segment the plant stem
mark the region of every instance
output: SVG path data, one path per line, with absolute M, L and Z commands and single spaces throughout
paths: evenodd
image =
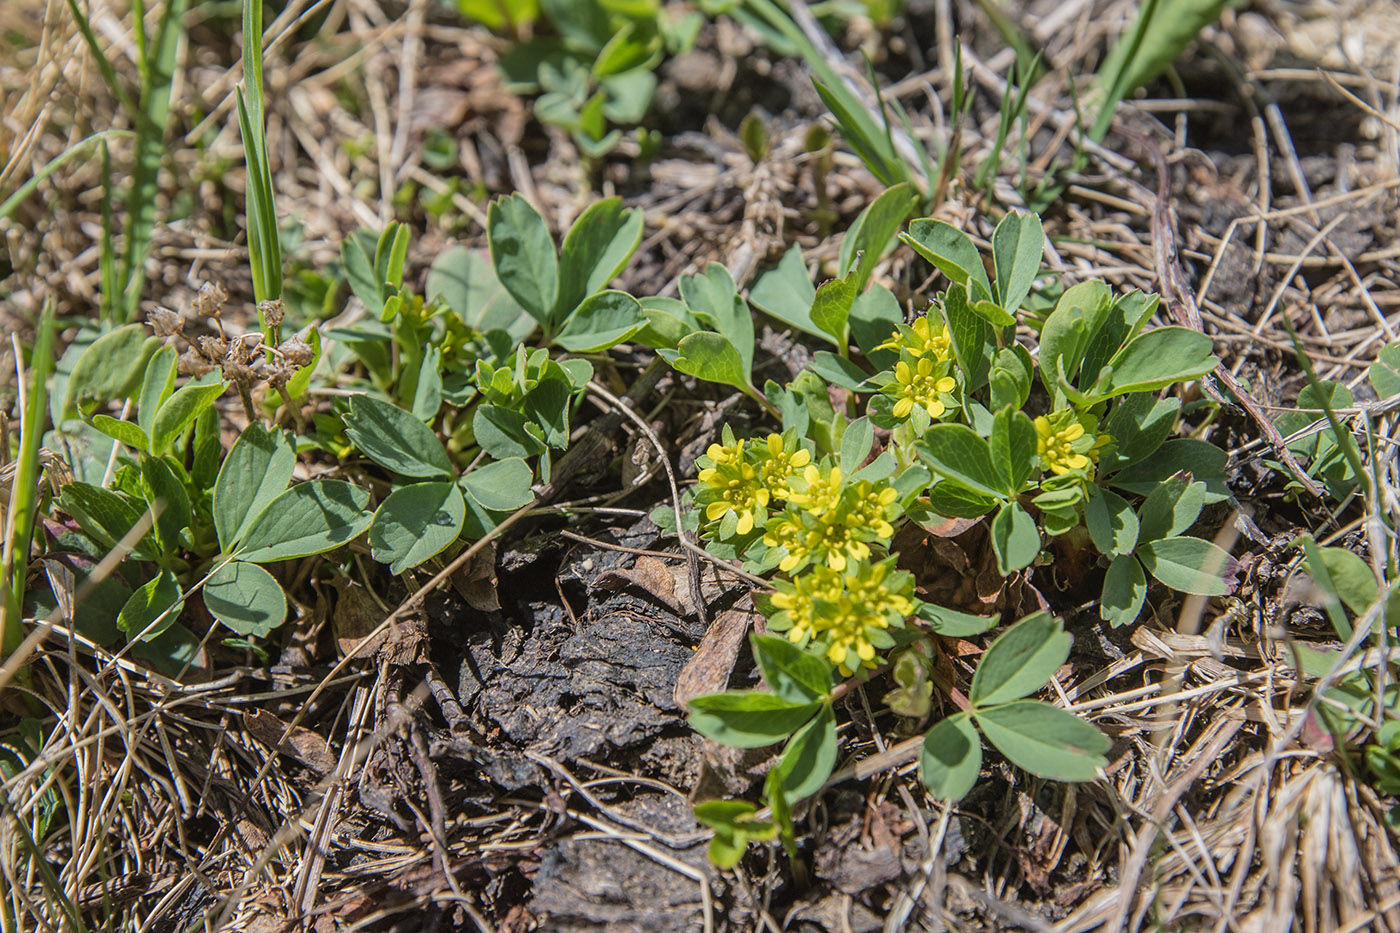
M 8 581 L 0 624 L 0 657 L 8 657 L 23 639 L 21 621 L 25 582 L 37 506 L 40 444 L 48 408 L 48 381 L 53 369 L 54 355 L 55 311 L 51 298 L 41 313 L 38 332 L 31 360 L 30 388 L 21 424 L 20 451 L 10 497 L 9 532 L 6 537 L 3 559 L 3 578 Z

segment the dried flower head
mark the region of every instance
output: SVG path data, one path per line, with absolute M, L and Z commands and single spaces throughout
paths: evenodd
M 201 285 L 195 301 L 195 313 L 202 317 L 219 318 L 229 297 L 227 290 L 220 283 L 212 282 L 206 282 Z
M 280 327 L 284 318 L 284 307 L 281 299 L 258 301 L 257 308 L 260 317 L 266 326 L 270 328 Z
M 153 329 L 155 336 L 161 338 L 182 334 L 185 320 L 176 312 L 163 306 L 158 306 L 148 314 L 148 322 Z
M 284 340 L 277 350 L 288 363 L 298 367 L 311 365 L 311 361 L 316 359 L 316 351 L 311 348 L 311 344 L 294 335 Z

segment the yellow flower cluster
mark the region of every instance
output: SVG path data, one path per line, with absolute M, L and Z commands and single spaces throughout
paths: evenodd
M 696 504 L 702 508 L 707 522 L 720 521 L 718 532 L 721 538 L 747 535 L 768 522 L 768 508 L 773 501 L 789 499 L 794 474 L 806 467 L 810 470 L 811 454 L 808 449 L 799 447 L 795 435 L 785 439 L 782 435 L 770 434 L 764 442 L 747 446 L 744 440 L 736 440 L 727 425 L 724 430 L 724 443 L 711 444 L 705 455 L 698 460 L 700 485 Z
M 922 411 L 932 420 L 940 419 L 948 412 L 952 394 L 958 383 L 952 373 L 953 363 L 950 339 L 943 322 L 926 315 L 915 320 L 912 325 L 901 325 L 879 349 L 897 350 L 901 356 L 892 369 L 882 375 L 880 390 L 891 417 L 897 421 L 905 421 L 917 411 Z
M 822 565 L 791 581 L 774 581 L 777 591 L 769 600 L 776 611 L 769 619 L 770 629 L 787 632 L 789 640 L 800 645 L 812 644 L 847 677 L 859 668 L 875 668 L 876 650 L 893 647 L 894 642 L 887 632 L 890 627 L 899 627 L 914 610 L 912 574 L 894 569 L 894 557 L 877 563 L 855 563 L 842 572 Z
M 1047 416 L 1040 416 L 1033 420 L 1037 436 L 1037 451 L 1043 468 L 1061 476 L 1072 473 L 1081 473 L 1091 477 L 1101 449 L 1112 439 L 1107 435 L 1098 435 L 1091 430 L 1097 426 L 1092 416 L 1082 415 L 1070 410 L 1062 410 Z M 1086 428 L 1085 420 L 1090 422 Z
M 779 559 L 778 569 L 789 574 L 811 564 L 824 565 L 835 571 L 843 571 L 849 563 L 869 559 L 873 542 L 887 543 L 894 533 L 892 521 L 898 514 L 898 492 L 885 481 L 874 483 L 864 480 L 853 483 L 845 481 L 840 467 L 828 463 L 808 465 L 801 475 L 792 478 L 788 507 L 769 521 L 765 529 L 764 542 Z
M 933 363 L 945 363 L 951 360 L 951 340 L 942 321 L 927 314 L 918 318 L 909 325 L 898 325 L 897 329 L 887 341 L 879 346 L 878 349 L 889 349 L 906 352 L 916 359 L 921 359 L 927 354 Z

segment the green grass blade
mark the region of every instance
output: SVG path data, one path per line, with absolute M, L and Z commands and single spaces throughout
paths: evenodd
M 130 131 L 116 130 L 104 130 L 83 139 L 55 157 L 31 177 L 10 196 L 0 203 L 0 219 L 7 219 L 28 196 L 36 190 L 38 186 L 66 163 L 92 146 L 112 138 L 131 136 Z
M 123 285 L 123 321 L 130 321 L 137 309 L 145 279 L 144 266 L 155 224 L 158 177 L 164 154 L 164 138 L 169 118 L 171 89 L 182 35 L 182 22 L 189 0 L 167 0 L 155 38 L 154 48 L 147 46 L 139 2 L 133 6 L 133 16 L 137 17 L 138 61 L 142 75 L 142 86 L 139 104 L 136 153 L 127 205 L 127 227 L 119 280 Z
M 103 139 L 101 147 L 102 198 L 100 252 L 99 264 L 101 288 L 99 315 L 102 322 L 109 322 L 113 320 L 116 296 L 119 288 L 116 268 L 112 206 L 114 195 L 110 151 L 107 141 Z
M 10 530 L 4 553 L 4 575 L 6 580 L 4 614 L 0 621 L 0 657 L 9 657 L 23 640 L 21 617 L 31 542 L 38 503 L 40 467 L 39 459 L 40 443 L 48 413 L 48 383 L 54 367 L 54 340 L 57 320 L 51 298 L 42 310 L 30 367 L 30 385 L 21 424 L 20 450 L 11 493 L 9 526 Z
M 256 298 L 260 301 L 278 299 L 282 292 L 282 265 L 273 187 L 266 146 L 262 68 L 262 0 L 245 0 L 243 11 L 243 52 L 244 86 L 237 93 L 239 126 L 245 154 L 248 245 Z
M 127 113 L 134 119 L 138 113 L 136 105 L 118 78 L 114 67 L 101 46 L 89 19 L 82 12 L 76 0 L 67 0 L 69 9 L 91 53 L 104 80 Z

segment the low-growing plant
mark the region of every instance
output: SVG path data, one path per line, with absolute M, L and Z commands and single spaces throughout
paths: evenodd
M 1234 561 L 1214 543 L 1185 535 L 1206 504 L 1224 498 L 1224 452 L 1201 440 L 1169 439 L 1178 425 L 1181 400 L 1163 392 L 1207 373 L 1217 365 L 1208 336 L 1179 327 L 1146 328 L 1158 299 L 1088 280 L 1066 288 L 1043 319 L 1020 313 L 1041 273 L 1044 236 L 1035 215 L 1009 213 L 996 227 L 989 264 L 969 237 L 941 220 L 915 219 L 898 237 L 949 279 L 926 312 L 906 323 L 893 293 L 870 281 L 870 260 L 898 230 L 909 195 L 897 187 L 856 229 L 842 259 L 846 275 L 812 289 L 796 253 L 754 286 L 753 301 L 778 320 L 835 346 L 815 353 L 808 371 L 786 386 L 755 387 L 745 376 L 743 329 L 715 315 L 716 301 L 693 280 L 671 317 L 712 326 L 681 337 L 666 358 L 680 371 L 754 393 L 781 420 L 781 430 L 751 439 L 726 431 L 699 461 L 693 519 L 710 552 L 771 578 L 772 591 L 756 599 L 772 635 L 754 637 L 754 654 L 768 689 L 699 696 L 690 705 L 693 726 L 718 741 L 750 748 L 785 743 L 767 788 L 792 802 L 813 793 L 827 781 L 838 755 L 833 701 L 849 682 L 892 663 L 897 686 L 886 698 L 894 711 L 920 720 L 930 713 L 933 682 L 962 708 L 927 731 L 922 759 L 923 780 L 939 798 L 966 795 L 980 771 L 982 735 L 1013 763 L 1042 777 L 1088 781 L 1102 764 L 1108 740 L 1073 714 L 1031 698 L 1068 658 L 1070 639 L 1050 613 L 1035 613 L 1003 632 L 982 657 L 965 697 L 939 674 L 937 636 L 964 637 L 990 630 L 999 620 L 925 602 L 892 547 L 905 524 L 945 536 L 982 524 L 1001 575 L 1032 579 L 1037 566 L 1093 549 L 1104 572 L 1101 618 L 1116 626 L 1133 622 L 1146 604 L 1148 574 L 1177 591 L 1222 596 L 1233 587 Z M 720 855 L 731 859 L 738 840 L 765 835 L 751 811 L 728 808 L 708 816 L 726 829 Z M 748 318 L 741 300 L 724 283 L 719 304 L 734 321 Z M 1036 356 L 1018 342 L 1018 324 L 1040 331 Z
M 657 0 L 516 0 L 504 3 L 493 0 L 457 0 L 461 13 L 495 30 L 508 30 L 517 35 L 533 26 L 542 34 L 511 46 L 499 62 L 513 93 L 536 96 L 534 113 L 541 122 L 568 131 L 585 156 L 599 157 L 613 149 L 622 138 L 622 127 L 636 126 L 645 119 L 657 86 L 655 70 L 666 53 L 675 54 L 691 48 L 703 20 L 698 11 L 674 15 Z M 659 138 L 638 129 L 637 135 L 645 150 L 654 149 Z M 539 27 L 547 24 L 554 34 L 548 35 Z

